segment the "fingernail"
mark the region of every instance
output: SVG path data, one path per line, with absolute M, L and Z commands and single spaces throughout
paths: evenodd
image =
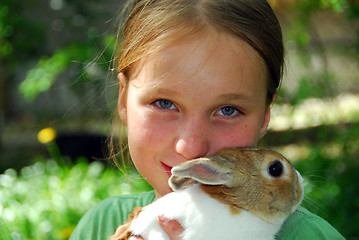
M 163 215 L 159 215 L 158 217 L 158 221 L 164 222 L 168 222 L 170 220 Z

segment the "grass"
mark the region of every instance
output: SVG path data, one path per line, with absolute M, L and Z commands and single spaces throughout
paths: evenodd
M 93 162 L 89 164 L 86 160 L 81 159 L 75 164 L 68 163 L 60 165 L 53 160 L 46 160 L 40 157 L 35 164 L 24 168 L 19 172 L 9 168 L 4 174 L 0 175 L 0 239 L 4 240 L 11 239 L 17 240 L 28 239 L 44 239 L 53 240 L 68 239 L 83 214 L 96 204 L 109 196 L 140 192 L 152 189 L 134 170 L 129 170 L 126 175 L 117 169 L 107 167 L 101 162 Z

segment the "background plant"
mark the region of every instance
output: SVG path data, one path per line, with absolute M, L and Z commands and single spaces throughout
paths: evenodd
M 98 134 L 109 136 L 111 132 L 109 117 L 116 108 L 116 77 L 111 71 L 118 12 L 121 8 L 122 1 L 104 0 L 100 2 L 93 0 L 2 0 L 0 6 L 0 171 L 0 212 L 0 239 L 67 239 L 80 217 L 92 206 L 108 196 L 140 191 L 149 189 L 133 169 L 128 169 L 128 175 L 124 175 L 110 164 L 81 158 L 72 160 L 52 153 L 36 139 L 37 132 L 45 127 L 52 127 L 60 134 Z M 273 109 L 270 131 L 262 144 L 279 150 L 291 159 L 306 178 L 306 198 L 303 204 L 312 211 L 328 220 L 349 240 L 359 239 L 357 231 L 359 224 L 358 174 L 359 142 L 358 80 L 359 32 L 358 18 L 359 14 L 359 2 L 355 0 L 269 0 L 277 13 L 281 16 L 287 52 L 288 69 L 279 96 Z M 348 20 L 343 36 L 329 41 L 320 37 L 320 29 L 327 27 L 328 15 L 339 21 Z M 335 35 L 335 29 L 328 34 Z
M 86 159 L 80 159 L 74 164 L 69 163 L 59 165 L 55 160 L 46 160 L 43 158 L 37 158 L 35 164 L 25 167 L 19 172 L 13 169 L 8 169 L 4 174 L 0 175 L 0 238 L 4 240 L 11 239 L 68 239 L 79 220 L 90 208 L 100 201 L 110 196 L 126 194 L 147 191 L 151 189 L 147 183 L 131 168 L 125 175 L 117 169 L 105 167 L 104 163 L 96 161 L 89 164 Z

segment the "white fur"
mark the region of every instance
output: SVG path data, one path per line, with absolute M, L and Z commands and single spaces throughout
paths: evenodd
M 221 239 L 232 240 L 273 240 L 275 235 L 279 230 L 284 219 L 277 224 L 273 225 L 267 222 L 247 211 L 243 210 L 238 214 L 232 214 L 228 205 L 223 204 L 212 198 L 201 190 L 198 183 L 185 189 L 170 193 L 149 205 L 145 207 L 138 217 L 134 219 L 130 227 L 134 235 L 139 235 L 146 240 L 171 240 L 158 224 L 157 219 L 158 215 L 163 215 L 168 219 L 176 219 L 185 229 L 182 236 L 182 240 L 217 240 Z

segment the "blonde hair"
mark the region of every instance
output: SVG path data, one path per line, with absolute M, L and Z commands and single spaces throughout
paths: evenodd
M 266 64 L 268 74 L 267 89 L 267 105 L 271 103 L 275 94 L 276 94 L 282 78 L 284 58 L 284 51 L 281 28 L 279 23 L 273 11 L 266 0 L 133 0 L 128 2 L 124 12 L 127 16 L 118 33 L 119 50 L 114 60 L 116 70 L 125 74 L 127 82 L 141 69 L 134 66 L 152 53 L 177 40 L 204 30 L 210 27 L 235 35 L 244 40 L 257 51 Z
M 214 27 L 220 30 L 225 31 L 238 37 L 244 40 L 258 52 L 266 64 L 269 75 L 268 78 L 268 103 L 270 103 L 280 84 L 283 72 L 284 52 L 281 28 L 279 23 L 273 11 L 266 0 L 135 0 L 129 2 L 126 9 L 128 16 L 119 32 L 118 36 L 121 46 L 115 58 L 116 71 L 125 73 L 128 80 L 133 72 L 132 66 L 152 52 L 163 47 L 171 42 L 203 30 L 207 27 Z

